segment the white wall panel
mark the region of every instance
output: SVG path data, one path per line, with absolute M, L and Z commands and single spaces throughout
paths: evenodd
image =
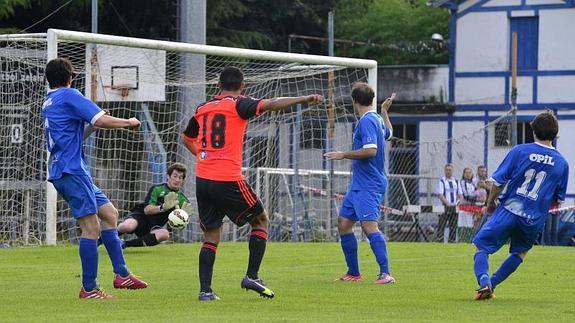
M 476 13 L 470 13 L 458 19 L 456 43 L 456 72 L 495 71 L 508 70 L 508 55 L 509 45 L 508 26 L 509 24 L 506 12 L 480 12 Z
M 500 104 L 504 103 L 505 90 L 505 80 L 503 77 L 461 78 L 462 77 L 456 79 L 455 84 L 455 101 L 459 104 Z
M 539 70 L 575 70 L 575 36 L 573 33 L 575 30 L 575 9 L 556 9 L 554 10 L 540 10 L 539 17 Z

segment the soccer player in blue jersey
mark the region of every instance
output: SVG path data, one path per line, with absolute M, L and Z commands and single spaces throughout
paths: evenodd
M 383 284 L 395 283 L 395 279 L 390 274 L 385 238 L 378 228 L 378 221 L 380 217 L 380 210 L 387 187 L 387 180 L 384 170 L 384 153 L 385 141 L 392 137 L 392 126 L 387 113 L 392 103 L 394 94 L 382 103 L 381 110 L 381 116 L 377 114 L 372 105 L 375 94 L 372 88 L 366 83 L 355 83 L 351 93 L 354 109 L 360 118 L 354 131 L 352 151 L 343 152 L 339 151 L 329 152 L 323 155 L 329 160 L 351 159 L 353 172 L 351 184 L 343 202 L 338 219 L 338 231 L 344 256 L 348 269 L 347 273 L 337 280 L 344 281 L 362 281 L 362 276 L 359 269 L 358 256 L 358 243 L 353 231 L 354 222 L 360 221 L 362 229 L 367 236 L 380 269 L 378 277 L 374 283 Z
M 56 58 L 47 63 L 45 73 L 50 88 L 42 108 L 42 112 L 47 148 L 50 154 L 49 162 L 48 181 L 52 183 L 58 192 L 68 204 L 82 231 L 79 246 L 79 251 L 82 267 L 82 287 L 79 294 L 79 298 L 100 299 L 111 299 L 116 298 L 100 289 L 96 280 L 98 268 L 98 238 L 100 237 L 109 255 L 115 274 L 113 284 L 115 288 L 135 289 L 146 288 L 148 284 L 130 273 L 126 265 L 117 231 L 118 211 L 99 188 L 93 182 L 84 160 L 83 147 L 83 140 L 98 128 L 121 128 L 125 127 L 136 128 L 141 124 L 137 118 L 123 119 L 110 116 L 75 89 L 70 88 L 74 73 L 72 63 L 68 59 Z
M 517 145 L 509 152 L 490 179 L 494 184 L 487 201 L 486 212 L 493 215 L 472 240 L 478 250 L 474 257 L 474 270 L 479 286 L 475 298 L 477 300 L 494 298 L 493 290 L 515 271 L 523 261 L 527 253 L 532 247 L 538 235 L 542 230 L 552 203 L 561 203 L 565 198 L 569 168 L 568 163 L 552 144 L 559 130 L 558 121 L 551 111 L 545 111 L 536 116 L 531 123 L 535 139 L 534 143 Z M 489 273 L 488 256 L 498 251 L 510 239 L 510 255 L 490 278 Z

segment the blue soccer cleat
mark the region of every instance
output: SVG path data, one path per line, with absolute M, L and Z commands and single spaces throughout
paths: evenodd
M 216 301 L 221 299 L 215 294 L 216 293 L 211 292 L 200 292 L 198 296 L 198 300 L 201 301 Z
M 258 293 L 261 297 L 268 298 L 273 298 L 275 294 L 272 290 L 266 287 L 264 282 L 260 279 L 252 279 L 246 276 L 241 282 L 241 288 L 248 290 L 252 290 Z

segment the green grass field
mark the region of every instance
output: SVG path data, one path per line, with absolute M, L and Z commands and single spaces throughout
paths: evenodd
M 216 261 L 213 288 L 223 300 L 217 302 L 201 303 L 196 300 L 198 291 L 197 264 L 199 243 L 163 245 L 152 248 L 128 249 L 125 254 L 131 270 L 151 283 L 148 289 L 135 291 L 113 290 L 110 261 L 101 247 L 100 254 L 100 284 L 119 299 L 112 301 L 79 300 L 77 296 L 80 286 L 80 263 L 75 246 L 0 249 L 0 322 L 23 321 L 84 322 L 88 321 L 191 322 L 255 321 L 260 322 L 295 321 L 324 322 L 391 321 L 526 321 L 537 322 L 548 321 L 575 322 L 575 248 L 535 247 L 519 270 L 497 289 L 497 299 L 479 302 L 472 301 L 475 285 L 472 269 L 473 246 L 464 244 L 452 245 L 406 243 L 389 243 L 389 251 L 392 271 L 398 282 L 393 285 L 383 286 L 372 284 L 378 271 L 368 243 L 360 243 L 360 264 L 366 281 L 359 283 L 333 282 L 345 271 L 339 243 L 269 243 L 260 275 L 277 294 L 273 300 L 260 299 L 255 292 L 246 292 L 239 287 L 247 262 L 247 243 L 221 243 Z M 491 257 L 492 267 L 499 265 L 507 254 L 501 252 Z

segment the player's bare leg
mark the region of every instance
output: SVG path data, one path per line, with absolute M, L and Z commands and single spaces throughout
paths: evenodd
M 210 301 L 219 300 L 219 298 L 213 291 L 211 287 L 213 272 L 213 268 L 216 255 L 217 247 L 221 239 L 222 229 L 221 225 L 219 228 L 211 229 L 203 229 L 204 237 L 204 241 L 201 248 L 199 256 L 199 268 L 200 292 L 198 296 L 198 300 L 203 301 Z
M 249 255 L 248 268 L 245 276 L 241 283 L 241 287 L 247 290 L 254 290 L 261 296 L 265 298 L 273 298 L 275 294 L 271 289 L 267 288 L 263 280 L 260 279 L 258 275 L 260 266 L 265 252 L 268 235 L 269 219 L 266 211 L 265 210 L 250 221 L 250 225 L 252 229 L 249 242 Z
M 118 236 L 117 226 L 118 212 L 116 208 L 111 203 L 107 203 L 99 207 L 98 211 L 98 215 L 101 220 L 102 226 L 101 237 L 102 241 L 105 246 L 111 261 L 115 275 L 113 284 L 114 288 L 123 289 L 142 289 L 148 287 L 147 283 L 129 272 L 124 257 L 122 250 L 122 243 Z
M 341 241 L 342 250 L 343 252 L 348 269 L 344 275 L 336 279 L 336 281 L 342 281 L 359 282 L 363 280 L 359 270 L 357 251 L 358 250 L 357 241 L 353 232 L 353 227 L 356 222 L 344 217 L 340 216 L 338 218 L 338 231 Z
M 78 219 L 78 223 L 81 229 L 80 247 L 79 251 L 82 265 L 82 287 L 79 294 L 79 298 L 88 299 L 113 299 L 115 297 L 106 293 L 100 289 L 97 283 L 98 257 L 97 240 L 100 233 L 100 223 L 95 213 Z

